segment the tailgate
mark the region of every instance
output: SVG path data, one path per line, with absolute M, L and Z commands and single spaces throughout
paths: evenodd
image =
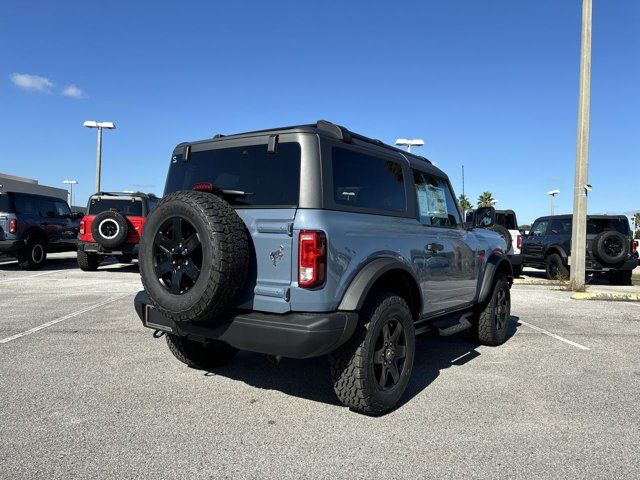
M 254 209 L 236 209 L 237 213 L 245 223 L 250 234 L 250 264 L 247 284 L 240 298 L 238 308 L 283 313 L 290 311 L 289 295 L 292 279 L 293 223 L 296 212 L 295 208 L 272 209 L 264 208 Z

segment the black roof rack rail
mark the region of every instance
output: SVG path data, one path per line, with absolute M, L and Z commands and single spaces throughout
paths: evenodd
M 143 192 L 113 192 L 101 191 L 93 194 L 92 196 L 100 195 L 105 196 L 141 196 L 148 197 L 148 194 L 147 194 Z

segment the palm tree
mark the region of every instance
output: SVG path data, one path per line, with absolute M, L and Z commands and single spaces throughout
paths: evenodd
M 472 205 L 469 200 L 467 196 L 465 194 L 461 194 L 458 200 L 459 205 L 461 210 L 465 213 L 469 210 L 472 209 Z
M 478 198 L 478 202 L 477 200 L 478 207 L 488 207 L 492 206 L 492 203 L 494 199 L 491 192 L 485 191 Z
M 636 212 L 638 213 L 635 213 L 633 219 L 634 219 L 635 237 L 636 239 L 640 238 L 640 212 Z

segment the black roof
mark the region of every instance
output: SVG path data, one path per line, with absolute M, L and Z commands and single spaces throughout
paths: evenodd
M 269 134 L 276 135 L 282 133 L 311 133 L 340 140 L 350 144 L 355 140 L 368 143 L 390 150 L 400 153 L 408 158 L 429 163 L 431 165 L 431 161 L 424 157 L 417 155 L 387 144 L 377 139 L 373 139 L 351 131 L 344 127 L 325 120 L 319 120 L 314 124 L 308 124 L 259 130 L 227 135 L 215 134 L 212 140 L 240 138 L 248 136 L 263 135 Z M 202 143 L 211 142 L 212 138 L 199 141 L 182 143 L 178 146 Z

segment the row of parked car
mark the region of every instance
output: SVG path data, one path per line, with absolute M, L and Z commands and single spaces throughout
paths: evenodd
M 36 270 L 44 265 L 48 253 L 77 251 L 79 268 L 86 271 L 96 270 L 104 258 L 114 257 L 122 263 L 130 263 L 138 254 L 138 246 L 145 221 L 148 214 L 159 201 L 156 197 L 140 194 L 113 193 L 101 192 L 94 195 L 89 199 L 86 213 L 73 213 L 66 202 L 60 198 L 17 192 L 1 192 L 0 197 L 0 253 L 13 256 L 17 259 L 20 267 L 29 270 Z

